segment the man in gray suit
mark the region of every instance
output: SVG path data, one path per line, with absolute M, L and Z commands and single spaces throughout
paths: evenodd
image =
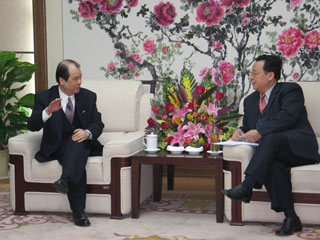
M 285 218 L 281 227 L 276 232 L 277 236 L 290 235 L 294 232 L 302 230 L 302 224 L 294 209 L 294 205 L 292 196 L 292 192 L 290 168 L 319 162 L 318 145 L 314 132 L 307 118 L 307 114 L 304 102 L 304 96 L 301 88 L 297 83 L 279 82 L 282 66 L 282 61 L 280 57 L 272 55 L 262 55 L 257 58 L 252 68 L 251 79 L 253 87 L 256 91 L 247 97 L 244 102 L 244 111 L 243 126 L 236 130 L 231 138 L 234 140 L 245 140 L 251 142 L 260 142 L 254 154 L 245 171 L 245 180 L 237 186 L 229 190 L 222 190 L 223 194 L 234 200 L 250 202 L 253 188 L 261 188 L 264 184 L 271 200 L 271 208 L 277 212 L 284 212 Z
M 35 95 L 35 105 L 27 124 L 30 131 L 38 131 L 43 128 L 43 133 L 40 150 L 34 157 L 40 162 L 44 162 L 57 159 L 62 166 L 62 171 L 61 178 L 56 181 L 53 185 L 57 192 L 67 194 L 70 206 L 73 212 L 73 218 L 75 225 L 82 226 L 89 226 L 90 222 L 85 213 L 86 191 L 86 164 L 89 155 L 101 155 L 102 150 L 102 146 L 97 139 L 102 132 L 104 125 L 101 120 L 101 115 L 98 111 L 96 105 L 96 94 L 88 90 L 81 87 L 82 79 L 82 75 L 79 64 L 72 60 L 64 60 L 58 64 L 56 72 L 56 80 L 58 85 L 54 86 L 47 90 L 40 92 Z

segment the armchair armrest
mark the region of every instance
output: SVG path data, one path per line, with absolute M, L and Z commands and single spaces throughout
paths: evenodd
M 8 146 L 10 155 L 21 155 L 23 156 L 24 164 L 24 169 L 25 179 L 27 180 L 31 178 L 30 174 L 31 172 L 31 166 L 32 160 L 34 157 L 37 151 L 39 151 L 41 142 L 42 135 L 42 131 L 37 131 L 39 132 L 29 132 L 25 134 L 18 135 L 9 139 Z
M 241 172 L 243 173 L 252 157 L 254 153 L 256 148 L 252 146 L 244 145 L 239 145 L 235 146 L 224 146 L 223 149 L 223 159 L 226 161 L 232 161 L 241 162 Z
M 144 132 L 142 131 L 139 131 L 135 132 L 129 132 L 105 143 L 103 149 L 103 156 L 106 157 L 128 157 L 143 149 L 144 147 L 143 142 Z

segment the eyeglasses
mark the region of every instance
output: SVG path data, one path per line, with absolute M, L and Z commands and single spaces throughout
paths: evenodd
M 255 77 L 261 74 L 262 73 L 266 74 L 269 72 L 264 71 L 262 72 L 250 72 L 250 77 Z

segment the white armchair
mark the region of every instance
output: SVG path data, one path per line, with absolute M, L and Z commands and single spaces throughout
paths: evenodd
M 83 86 L 97 93 L 97 109 L 102 113 L 102 117 L 105 127 L 99 139 L 103 146 L 103 156 L 89 157 L 86 168 L 87 172 L 87 191 L 86 212 L 93 213 L 110 214 L 112 218 L 120 218 L 131 212 L 131 167 L 130 156 L 143 149 L 144 128 L 151 113 L 150 100 L 154 94 L 145 93 L 145 89 L 140 81 L 111 80 L 92 81 L 88 80 L 83 82 Z M 41 163 L 34 159 L 35 153 L 39 150 L 42 131 L 23 134 L 9 139 L 10 167 L 10 181 L 11 205 L 16 214 L 24 214 L 28 211 L 70 212 L 69 202 L 66 195 L 57 193 L 51 184 L 60 177 L 62 169 L 57 160 Z M 152 194 L 152 185 L 153 179 L 152 166 L 146 166 L 142 169 L 141 194 L 141 202 Z
M 319 224 L 320 218 L 320 164 L 315 164 L 291 168 L 291 174 L 292 188 L 295 205 L 295 209 L 301 220 L 305 224 Z M 270 210 L 270 200 L 265 189 L 260 190 L 254 189 L 250 204 L 232 201 L 225 196 L 225 216 L 231 223 L 236 225 L 241 224 L 246 221 L 275 222 L 282 222 L 283 218 L 283 214 Z M 225 189 L 229 189 L 239 184 L 243 181 L 243 174 L 256 148 L 250 146 L 240 145 L 241 146 L 224 147 L 223 151 L 224 165 L 224 185 Z M 320 143 L 320 120 L 319 122 L 320 110 L 319 106 L 320 100 L 320 86 L 319 82 L 298 82 L 303 89 L 305 100 L 305 104 L 308 114 L 308 118 L 316 135 L 319 145 Z M 243 114 L 242 104 L 240 104 L 239 112 Z

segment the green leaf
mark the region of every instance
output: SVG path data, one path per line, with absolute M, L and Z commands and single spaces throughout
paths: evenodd
M 21 98 L 18 100 L 20 101 L 18 101 L 21 106 L 29 108 L 33 108 L 34 106 L 34 94 L 32 93 L 28 93 L 30 94 L 27 94 Z

